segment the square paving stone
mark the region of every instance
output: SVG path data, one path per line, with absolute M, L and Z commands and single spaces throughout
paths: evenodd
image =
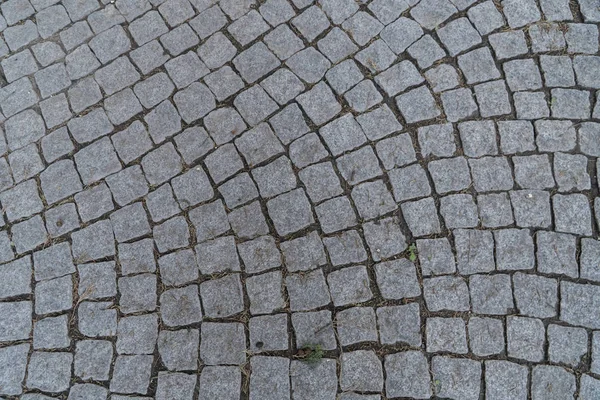
M 465 194 L 456 194 L 443 197 L 440 200 L 440 212 L 448 228 L 471 228 L 476 227 L 479 223 L 479 219 L 477 213 L 477 207 L 471 195 Z
M 470 311 L 469 293 L 466 282 L 462 278 L 456 277 L 437 277 L 424 279 L 423 284 L 424 297 L 428 310 L 435 312 L 443 310 L 460 311 Z
M 166 183 L 148 194 L 145 198 L 146 207 L 147 207 L 153 221 L 158 222 L 170 217 L 180 212 L 181 208 L 175 199 L 171 185 Z
M 158 260 L 161 274 L 161 279 L 164 284 L 171 286 L 178 286 L 197 280 L 199 275 L 194 252 L 190 249 L 183 249 L 169 254 L 162 257 Z
M 481 391 L 481 381 L 482 367 L 481 363 L 473 360 L 451 358 L 446 356 L 435 356 L 432 360 L 432 368 L 434 384 L 434 390 L 437 396 L 443 397 L 475 400 L 479 399 Z
M 386 376 L 385 388 L 387 396 L 396 397 L 405 397 L 428 398 L 432 395 L 431 386 L 431 380 L 429 372 L 429 364 L 423 353 L 419 351 L 404 351 L 385 356 L 384 361 Z
M 406 259 L 395 260 L 382 262 L 375 265 L 375 269 L 377 285 L 382 296 L 386 299 L 390 299 L 399 300 L 399 299 L 417 297 L 422 293 L 418 282 L 414 264 Z
M 454 122 L 468 118 L 476 115 L 478 110 L 477 106 L 474 100 L 471 90 L 464 88 L 459 88 L 451 91 L 447 91 L 441 94 L 441 99 L 448 121 Z
M 401 206 L 403 216 L 414 237 L 419 237 L 439 233 L 441 230 L 439 219 L 433 197 L 429 197 L 424 199 L 412 202 L 403 203 Z
M 8 158 L 15 182 L 19 182 L 34 176 L 44 169 L 37 147 L 33 144 L 29 145 L 8 155 Z
M 84 264 L 78 265 L 79 281 L 77 289 L 79 296 L 84 296 L 89 299 L 104 298 L 116 296 L 117 292 L 115 264 L 112 260 L 106 262 L 102 262 L 90 264 Z
M 247 293 L 250 300 L 250 312 L 254 315 L 271 313 L 277 310 L 283 309 L 285 305 L 284 299 L 282 293 L 282 275 L 280 271 L 273 271 L 264 274 L 248 277 L 245 284 Z
M 214 144 L 204 129 L 200 127 L 192 127 L 186 129 L 181 133 L 174 137 L 177 149 L 182 156 L 186 164 L 190 165 L 210 151 L 214 146 Z
M 40 215 L 37 215 L 25 221 L 13 225 L 11 229 L 13 243 L 14 243 L 16 252 L 19 254 L 32 250 L 36 248 L 47 241 L 48 237 L 46 229 Z
M 509 316 L 507 319 L 507 347 L 509 357 L 535 362 L 542 361 L 544 354 L 545 333 L 542 320 L 522 317 Z
M 77 342 L 75 351 L 74 362 L 74 374 L 83 379 L 91 379 L 101 381 L 105 381 L 109 379 L 109 373 L 113 352 L 112 344 L 108 341 L 94 340 L 82 340 Z
M 326 201 L 315 207 L 315 211 L 323 232 L 327 234 L 342 230 L 356 225 L 357 221 L 355 212 L 347 196 L 341 196 Z
M 242 375 L 239 367 L 213 366 L 207 366 L 202 369 L 199 381 L 199 398 L 210 399 L 220 395 L 225 400 L 235 400 L 240 397 L 242 379 Z
M 43 210 L 43 205 L 40 197 L 38 193 L 38 189 L 35 180 L 29 180 L 5 191 L 0 194 L 0 201 L 2 202 L 3 210 L 9 221 L 13 222 L 24 217 L 29 217 Z
M 19 345 L 7 346 L 0 349 L 0 360 L 2 360 L 0 370 L 2 378 L 0 380 L 2 387 L 1 393 L 4 395 L 18 395 L 22 393 L 23 389 L 22 385 L 25 377 L 27 364 L 27 358 L 30 348 L 30 344 L 17 344 Z
M 378 261 L 383 258 L 388 258 L 398 254 L 405 250 L 407 246 L 406 240 L 401 230 L 398 218 L 392 217 L 363 224 L 364 235 L 374 260 Z
M 342 354 L 341 359 L 341 364 L 340 385 L 343 390 L 372 391 L 382 391 L 384 382 L 383 375 L 383 370 L 381 362 L 374 352 L 363 350 L 354 351 Z
M 354 307 L 338 312 L 336 316 L 336 326 L 338 338 L 342 346 L 347 346 L 353 344 L 364 342 L 376 342 L 378 339 L 378 335 L 376 323 L 376 317 L 374 309 L 369 307 Z
M 95 182 L 111 174 L 118 172 L 122 168 L 116 154 L 113 146 L 108 138 L 103 138 L 96 142 L 89 145 L 76 153 L 74 158 L 78 171 L 82 177 L 83 183 L 87 185 Z M 67 160 L 64 160 L 57 165 L 64 167 L 68 165 Z
M 114 209 L 114 205 L 111 193 L 108 187 L 104 182 L 100 184 L 92 187 L 75 195 L 75 199 L 80 217 L 85 222 L 95 219 L 113 210 Z
M 576 133 L 573 124 L 569 121 L 540 120 L 535 122 L 534 125 L 537 132 L 536 141 L 539 151 L 547 151 L 551 152 L 562 151 L 570 151 L 576 146 Z
M 556 307 L 558 303 L 558 285 L 556 280 L 544 277 L 520 273 L 516 273 L 513 277 L 514 295 L 517 307 L 521 314 L 539 318 L 545 318 L 554 317 L 557 313 Z
M 273 237 L 269 236 L 262 236 L 250 241 L 238 244 L 238 250 L 244 264 L 246 273 L 254 273 L 263 271 L 271 268 L 275 268 L 281 266 L 281 258 Z
M 295 175 L 288 157 L 282 156 L 266 165 L 261 167 L 254 168 L 252 171 L 252 175 L 258 186 L 262 198 L 269 198 L 294 189 L 297 185 Z
M 387 345 L 406 344 L 417 347 L 421 346 L 421 320 L 419 312 L 419 306 L 416 302 L 398 306 L 391 306 L 381 307 L 377 309 L 377 318 L 379 330 L 380 342 Z
M 254 182 L 247 173 L 242 173 L 223 184 L 219 187 L 219 191 L 223 197 L 228 207 L 233 209 L 238 206 L 246 203 L 258 197 L 258 191 Z
M 585 238 L 581 240 L 580 267 L 580 277 L 597 281 L 600 279 L 600 264 L 596 261 L 600 256 L 600 241 Z
M 479 34 L 471 24 L 468 19 L 463 17 L 452 21 L 437 31 L 442 42 L 449 52 L 451 56 L 455 56 L 460 53 L 476 45 L 481 42 L 481 38 Z
M 230 212 L 228 215 L 229 222 L 234 232 L 240 237 L 251 239 L 269 233 L 269 228 L 267 224 L 260 205 L 257 201 L 254 202 Z
M 122 277 L 118 279 L 119 299 L 119 308 L 122 313 L 127 314 L 143 311 L 154 311 L 156 308 L 157 293 L 156 295 L 156 284 L 157 280 L 155 274 L 142 274 L 130 277 Z
M 29 362 L 26 386 L 31 389 L 37 389 L 49 392 L 57 393 L 68 389 L 70 384 L 70 372 L 73 361 L 73 355 L 69 353 L 59 352 L 33 352 Z
M 471 184 L 471 179 L 467 162 L 464 157 L 456 157 L 456 158 L 437 160 L 429 162 L 428 169 L 432 177 L 434 184 L 437 193 L 442 194 L 453 191 L 459 191 L 468 188 Z
M 435 118 L 440 115 L 440 110 L 429 90 L 424 85 L 396 97 L 396 103 L 399 109 L 407 123 L 414 123 Z
M 468 325 L 469 343 L 471 351 L 478 356 L 485 356 L 502 353 L 505 349 L 503 321 L 498 319 L 490 318 L 473 317 L 469 319 Z
M 254 126 L 256 125 L 279 109 L 277 105 L 260 86 L 256 85 L 236 96 L 234 100 L 234 105 L 249 125 Z
M 457 268 L 461 275 L 468 275 L 476 273 L 483 273 L 495 270 L 494 253 L 494 240 L 491 232 L 476 230 L 458 229 L 453 231 L 457 262 Z
M 552 173 L 548 155 L 516 156 L 512 158 L 514 166 L 516 183 L 525 189 L 540 189 L 551 188 L 555 186 L 555 182 Z
M 200 272 L 204 274 L 213 274 L 229 270 L 232 271 L 240 271 L 240 267 L 239 260 L 235 246 L 235 239 L 231 236 L 226 236 L 198 244 L 195 249 Z
M 153 236 L 159 252 L 164 253 L 168 251 L 189 246 L 190 236 L 188 223 L 183 216 L 178 216 L 164 222 L 159 225 L 154 226 L 153 231 Z
M 451 247 L 447 239 L 444 238 L 440 239 L 423 239 L 417 240 L 418 255 L 420 262 L 423 275 L 440 275 L 454 273 L 456 270 L 456 265 L 454 257 L 452 253 Z
M 366 140 L 364 132 L 360 126 L 352 116 L 351 114 L 345 114 L 345 115 L 331 122 L 320 129 L 319 133 L 325 142 L 332 154 L 339 155 L 346 151 L 354 149 L 365 143 Z M 340 136 L 340 131 L 345 132 Z
M 313 231 L 304 236 L 299 237 L 289 241 L 280 243 L 280 247 L 283 253 L 284 260 L 284 264 L 287 270 L 291 272 L 302 270 L 308 270 L 316 268 L 326 263 L 326 258 L 323 244 L 317 232 Z
M 464 354 L 468 353 L 466 337 L 466 329 L 464 321 L 459 318 L 437 318 L 429 317 L 426 322 L 426 330 L 427 352 L 442 352 L 446 351 L 451 353 Z
M 409 55 L 417 60 L 418 65 L 423 69 L 430 67 L 437 61 L 446 56 L 446 52 L 441 47 L 435 39 L 430 35 L 425 35 L 418 40 L 408 48 Z
M 279 153 L 283 152 L 283 147 L 268 124 L 264 123 L 246 132 L 236 139 L 235 144 L 238 149 L 242 154 L 246 161 L 251 167 L 264 161 Z
M 551 104 L 552 116 L 558 119 L 562 118 L 567 119 L 586 119 L 590 117 L 591 107 L 589 97 L 589 92 L 585 91 L 570 89 L 552 89 L 551 93 L 552 97 Z
M 486 155 L 493 155 L 497 154 L 496 135 L 496 130 L 493 121 L 470 121 L 461 123 L 458 126 L 461 139 L 463 143 L 464 151 L 465 155 L 469 157 L 480 157 Z
M 366 268 L 361 266 L 346 268 L 332 272 L 327 277 L 327 279 L 331 295 L 335 306 L 341 306 L 351 304 L 355 304 L 367 301 L 372 298 L 372 294 L 369 288 L 369 280 Z
M 535 265 L 533 240 L 530 235 L 529 231 L 525 229 L 506 229 L 494 231 L 494 237 L 496 244 L 496 257 L 498 270 L 521 270 L 532 269 Z
M 310 90 L 298 96 L 297 100 L 312 122 L 317 125 L 321 125 L 329 121 L 342 110 L 341 106 L 335 98 L 330 88 L 324 82 L 320 82 Z
M 203 80 L 214 94 L 218 101 L 222 101 L 238 92 L 244 88 L 244 83 L 240 77 L 227 65 L 222 68 L 208 75 Z
M 583 194 L 561 195 L 558 194 L 553 196 L 552 200 L 556 230 L 562 232 L 570 233 L 587 236 L 592 234 L 591 225 L 591 213 L 588 199 Z
M 2 291 L 0 297 L 3 299 L 24 294 L 32 294 L 31 281 L 32 266 L 30 257 L 24 257 L 9 263 L 5 264 L 0 267 L 0 274 L 2 285 L 0 287 Z M 10 245 L 7 235 L 4 240 Z
M 117 330 L 117 338 L 116 347 L 118 354 L 152 354 L 155 348 L 158 334 L 158 319 L 154 313 L 145 315 L 126 317 L 120 319 Z
M 14 150 L 18 149 L 36 141 L 45 135 L 44 123 L 41 116 L 32 110 L 26 110 L 6 120 L 4 124 L 4 130 L 9 149 Z
M 353 185 L 375 177 L 380 175 L 382 172 L 379 166 L 379 162 L 373 150 L 369 145 L 352 152 L 344 154 L 336 160 L 337 167 L 341 174 L 348 183 L 348 184 Z
M 233 63 L 236 68 L 244 80 L 248 83 L 252 83 L 258 80 L 279 66 L 280 62 L 276 56 L 270 51 L 264 43 L 260 42 L 241 52 L 233 59 Z M 234 22 L 231 26 L 235 26 Z
M 288 329 L 288 319 L 286 314 L 277 314 L 273 315 L 269 315 L 254 317 L 249 320 L 250 349 L 255 352 L 279 350 L 287 350 L 289 346 Z
M 520 227 L 549 227 L 551 223 L 550 197 L 548 192 L 539 190 L 521 190 L 519 191 L 511 191 L 510 196 L 513 207 L 516 224 Z
M 93 224 L 81 230 L 71 234 L 72 242 L 73 257 L 76 262 L 80 263 L 91 260 L 107 257 L 115 254 L 114 235 L 110 221 L 104 220 Z
M 307 125 L 303 115 L 298 105 L 294 103 L 289 105 L 270 119 L 269 122 L 278 138 L 282 141 L 282 143 L 287 145 L 292 141 L 300 137 L 309 131 L 309 127 Z
M 286 60 L 304 47 L 302 40 L 286 25 L 282 24 L 270 32 L 264 37 L 264 41 L 270 49 L 272 51 L 282 60 Z
M 292 311 L 302 311 L 309 310 L 329 304 L 331 300 L 323 272 L 320 269 L 302 274 L 293 274 L 287 276 L 285 281 L 290 301 L 290 307 Z
M 300 230 L 315 222 L 311 209 L 310 205 L 303 190 L 297 189 L 281 195 L 267 202 L 268 211 L 278 233 L 283 236 Z
M 299 79 L 299 78 L 287 69 L 280 69 L 261 82 L 262 86 L 273 99 L 280 104 L 285 104 L 294 98 L 305 89 L 304 84 Z
M 532 399 L 554 399 L 572 397 L 576 389 L 576 380 L 575 376 L 559 366 L 537 366 L 533 368 L 532 377 Z
M 244 310 L 242 287 L 239 274 L 231 274 L 222 278 L 206 281 L 200 284 L 200 294 L 204 308 L 204 312 L 207 317 L 216 318 L 225 318 L 236 314 Z
M 148 222 L 146 213 L 140 201 L 120 209 L 114 212 L 110 215 L 110 221 L 113 228 L 115 239 L 119 242 L 123 242 L 143 236 L 151 232 L 150 227 Z
M 480 115 L 482 117 L 486 117 L 509 114 L 511 111 L 511 107 L 505 83 L 501 80 L 494 81 L 483 83 L 478 85 L 474 88 L 477 101 L 479 105 Z
M 116 359 L 112 377 L 110 384 L 110 391 L 113 392 L 131 394 L 146 394 L 150 383 L 151 375 L 151 371 L 153 356 L 149 355 L 119 355 Z
M 328 82 L 336 93 L 341 94 L 345 93 L 364 78 L 362 73 L 355 62 L 352 60 L 346 60 L 329 69 L 325 75 Z M 329 62 L 323 64 L 322 70 L 320 70 L 318 75 L 315 75 L 313 79 L 320 78 L 324 72 L 325 73 L 324 69 L 329 66 Z M 310 49 L 306 49 L 294 58 L 299 58 L 299 55 L 303 53 L 311 53 Z
M 597 301 L 597 295 L 596 291 L 597 287 L 591 285 L 579 284 L 568 282 L 561 282 L 560 319 L 572 325 L 578 325 L 589 328 L 596 329 L 598 325 L 597 318 L 597 308 L 595 304 Z
M 206 365 L 242 365 L 246 360 L 245 347 L 246 337 L 243 324 L 237 323 L 220 323 L 204 322 L 201 329 L 200 352 L 201 358 Z
M 194 82 L 184 89 L 179 91 L 173 96 L 173 100 L 183 120 L 188 124 L 204 116 L 216 107 L 215 99 L 209 88 L 198 82 Z
M 188 325 L 202 321 L 202 312 L 200 306 L 200 297 L 197 285 L 190 285 L 185 287 L 168 290 L 161 294 L 160 299 L 161 318 L 164 324 L 171 327 Z
M 588 350 L 588 337 L 584 329 L 580 328 L 567 327 L 554 324 L 550 324 L 547 329 L 549 346 L 548 351 L 550 362 L 563 363 L 574 367 L 578 366 L 586 355 Z
M 328 198 L 342 194 L 342 189 L 340 181 L 331 163 L 330 162 L 326 162 L 307 167 L 299 172 L 299 177 L 304 184 L 307 191 L 308 195 L 313 202 L 319 202 Z
M 479 314 L 502 315 L 510 313 L 514 307 L 510 277 L 511 276 L 503 274 L 501 275 L 474 275 L 470 277 L 469 286 L 470 291 L 472 308 L 474 312 Z
M 108 185 L 116 202 L 121 206 L 126 205 L 142 197 L 148 193 L 148 185 L 146 180 L 139 165 L 134 165 L 106 178 L 106 182 Z
M 129 163 L 148 151 L 153 146 L 145 127 L 140 121 L 135 121 L 125 129 L 112 135 L 111 139 L 118 155 L 125 164 Z
M 199 338 L 199 331 L 196 329 L 183 329 L 174 331 L 165 330 L 161 330 L 158 336 L 158 350 L 163 364 L 170 370 L 193 370 L 197 368 L 198 360 Z
M 88 337 L 96 337 L 115 336 L 117 333 L 117 312 L 112 302 L 94 302 L 84 301 L 79 304 L 77 312 L 78 316 L 78 329 L 81 334 Z
M 323 241 L 326 247 L 333 265 L 341 265 L 362 262 L 368 258 L 362 241 L 357 231 L 352 230 L 339 233 L 338 235 L 324 238 Z
M 550 274 L 562 274 L 576 278 L 578 275 L 578 268 L 576 258 L 576 244 L 575 237 L 571 235 L 551 232 L 538 232 L 536 236 L 537 242 L 537 259 L 538 271 Z
M 500 137 L 500 148 L 504 154 L 512 154 L 535 150 L 533 126 L 530 121 L 498 121 L 498 130 Z
M 432 155 L 439 157 L 451 157 L 456 152 L 456 147 L 452 125 L 450 124 L 441 124 L 437 125 L 431 125 L 418 128 L 418 139 L 421 150 L 421 154 L 425 157 Z
M 412 140 L 407 132 L 400 135 L 379 141 L 376 146 L 377 155 L 385 169 L 389 170 L 395 167 L 400 167 L 410 163 L 416 161 L 416 155 L 412 144 Z
M 6 302 L 0 303 L 0 339 L 4 342 L 22 340 L 30 338 L 32 327 L 32 303 L 29 301 L 21 301 L 17 302 Z
M 36 314 L 46 314 L 71 309 L 73 301 L 72 292 L 73 285 L 71 274 L 63 277 L 45 281 L 38 283 L 35 289 L 35 298 L 36 302 L 35 307 Z
M 390 21 L 386 21 L 389 25 L 382 30 L 380 36 L 386 43 L 394 53 L 399 54 L 403 52 L 413 43 L 423 35 L 423 30 L 417 22 L 412 19 L 404 17 L 397 18 L 397 16 Z M 385 13 L 389 15 L 389 12 L 396 12 L 396 6 L 394 5 L 391 10 L 387 9 Z M 388 18 L 388 16 L 384 17 L 380 14 L 377 18 Z M 379 9 L 381 13 L 383 10 Z
M 291 20 L 292 25 L 305 37 L 307 41 L 311 42 L 325 30 L 330 26 L 330 24 L 325 14 L 319 7 L 313 6 L 304 11 L 298 16 Z
M 292 324 L 296 338 L 297 347 L 301 349 L 307 346 L 314 345 L 320 345 L 325 350 L 330 350 L 335 349 L 337 345 L 334 332 L 331 311 L 323 310 L 324 311 L 311 312 L 293 313 L 291 319 Z
M 509 361 L 491 360 L 485 362 L 486 397 L 493 400 L 508 399 L 514 400 L 527 398 L 528 392 L 528 382 L 529 370 L 524 366 Z

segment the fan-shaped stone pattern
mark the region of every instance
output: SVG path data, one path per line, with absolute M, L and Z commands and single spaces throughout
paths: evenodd
M 0 5 L 0 125 L 0 205 L 0 398 L 173 399 L 373 400 L 381 398 L 530 399 L 600 399 L 600 197 L 600 104 L 599 3 L 595 0 L 7 0 Z

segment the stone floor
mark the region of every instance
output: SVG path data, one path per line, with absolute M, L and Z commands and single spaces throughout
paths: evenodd
M 372 400 L 381 399 L 532 400 L 600 399 L 600 194 L 600 111 L 599 0 L 7 0 L 0 5 L 0 122 L 0 205 L 0 398 L 31 400 L 197 400 Z

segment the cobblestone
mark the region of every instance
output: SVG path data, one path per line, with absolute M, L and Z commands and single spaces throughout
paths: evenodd
M 0 284 L 0 398 L 38 400 L 59 397 L 101 399 L 361 399 L 398 398 L 509 399 L 598 398 L 600 271 L 598 174 L 600 147 L 598 12 L 592 0 L 420 0 L 150 0 L 9 0 L 0 5 L 0 66 L 4 80 L 0 84 Z

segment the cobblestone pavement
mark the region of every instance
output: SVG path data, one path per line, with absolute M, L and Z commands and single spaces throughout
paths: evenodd
M 0 196 L 0 399 L 155 400 L 372 400 L 381 399 L 532 400 L 600 399 L 600 196 L 600 111 L 599 0 L 6 0 L 0 6 L 1 121 Z

